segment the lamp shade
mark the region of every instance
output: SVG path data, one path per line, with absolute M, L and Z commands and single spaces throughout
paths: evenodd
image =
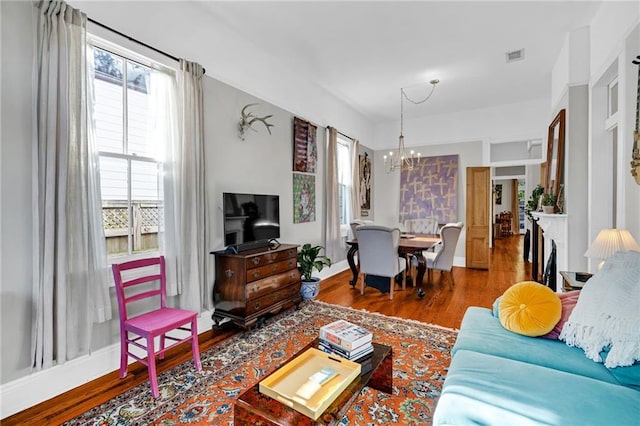
M 617 229 L 603 229 L 598 234 L 584 254 L 586 257 L 600 259 L 607 259 L 618 251 L 625 252 L 631 250 L 635 250 L 640 251 L 640 247 L 632 236 L 629 231 Z

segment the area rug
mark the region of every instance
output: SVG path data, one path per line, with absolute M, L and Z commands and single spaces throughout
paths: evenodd
M 233 400 L 246 389 L 261 380 L 316 337 L 320 326 L 341 318 L 362 326 L 374 333 L 374 341 L 393 346 L 393 395 L 365 387 L 342 421 L 343 425 L 431 424 L 432 414 L 450 362 L 450 351 L 457 335 L 456 331 L 423 323 L 361 311 L 315 301 L 301 303 L 299 309 L 290 310 L 268 319 L 261 328 L 239 333 L 201 354 L 203 369 L 198 373 L 190 360 L 163 373 L 158 377 L 160 397 L 154 400 L 147 382 L 136 387 L 66 423 L 70 425 L 149 425 L 204 424 L 233 425 Z

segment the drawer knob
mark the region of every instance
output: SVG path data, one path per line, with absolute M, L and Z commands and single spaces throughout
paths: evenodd
M 226 271 L 225 269 L 225 274 L 227 278 L 229 278 L 233 277 L 234 273 L 235 272 L 231 269 L 227 269 Z
M 254 271 L 253 276 L 254 278 L 258 278 L 260 276 L 260 272 L 258 271 Z
M 255 304 L 254 307 L 256 310 L 260 309 L 261 305 L 262 304 L 258 302 L 258 303 Z
M 254 265 L 258 265 L 260 262 L 260 261 L 259 257 L 254 257 L 252 260 L 252 261 Z

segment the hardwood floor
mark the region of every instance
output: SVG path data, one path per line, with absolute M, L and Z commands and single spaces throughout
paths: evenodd
M 492 252 L 489 270 L 476 270 L 454 267 L 453 272 L 455 286 L 451 289 L 448 276 L 435 271 L 432 275 L 432 283 L 424 283 L 425 296 L 421 299 L 416 296 L 415 288 L 409 287 L 404 291 L 398 289 L 394 293 L 394 300 L 390 301 L 387 294 L 383 294 L 372 288 L 367 288 L 364 296 L 360 295 L 360 281 L 354 290 L 347 282 L 352 278 L 349 270 L 322 281 L 318 300 L 325 302 L 439 325 L 458 329 L 467 306 L 479 306 L 490 307 L 496 298 L 515 282 L 526 280 L 530 277 L 531 265 L 523 261 L 522 236 L 513 236 L 497 240 Z M 60 424 L 148 380 L 146 367 L 137 363 L 130 366 L 128 376 L 120 380 L 116 371 L 0 421 L 4 425 L 46 425 Z M 203 352 L 238 332 L 235 327 L 224 330 L 207 331 L 199 335 L 200 349 Z M 190 359 L 191 355 L 187 345 L 182 345 L 183 349 L 168 352 L 164 361 L 158 363 L 158 373 Z

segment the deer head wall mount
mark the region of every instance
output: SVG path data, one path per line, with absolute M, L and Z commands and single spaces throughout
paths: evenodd
M 269 128 L 275 126 L 266 121 L 274 115 L 267 115 L 263 117 L 259 117 L 252 112 L 247 110 L 251 107 L 259 104 L 256 103 L 252 103 L 244 106 L 241 111 L 241 118 L 238 124 L 238 134 L 241 140 L 245 140 L 245 134 L 248 128 L 254 131 L 258 131 L 252 127 L 255 122 L 262 122 L 266 128 L 270 135 L 272 130 Z

